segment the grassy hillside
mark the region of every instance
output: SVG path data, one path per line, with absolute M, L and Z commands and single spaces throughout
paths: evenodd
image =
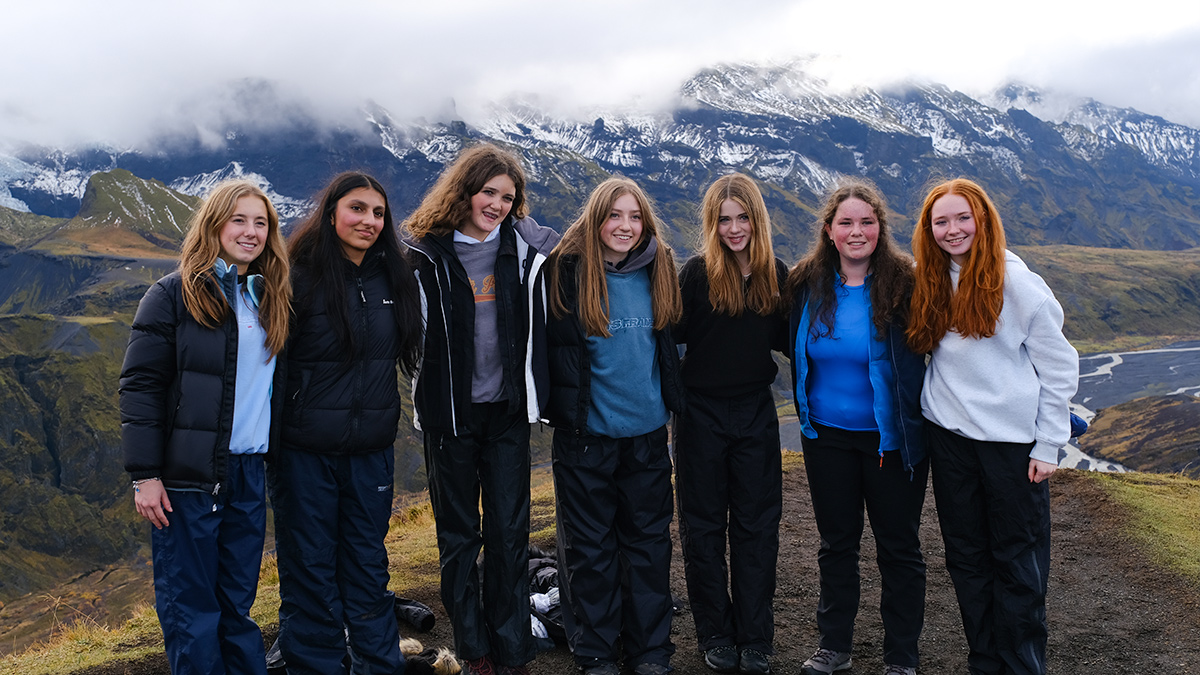
M 1092 347 L 1119 343 L 1126 338 L 1174 335 L 1200 335 L 1200 249 L 1177 251 L 1146 251 L 1068 246 L 1022 247 L 1014 248 L 1031 268 L 1045 279 L 1062 305 L 1066 315 L 1065 334 L 1085 352 L 1100 351 Z
M 1178 474 L 1200 480 L 1200 399 L 1189 395 L 1178 395 L 1145 397 L 1103 409 L 1095 417 L 1087 434 L 1079 439 L 1082 451 L 1094 456 L 1119 462 L 1132 469 L 1157 473 Z

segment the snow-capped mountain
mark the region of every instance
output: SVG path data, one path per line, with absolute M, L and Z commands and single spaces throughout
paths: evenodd
M 797 252 L 807 241 L 811 212 L 821 193 L 843 175 L 864 175 L 880 185 L 897 214 L 897 231 L 903 239 L 930 178 L 963 175 L 982 181 L 1002 207 L 1012 243 L 1061 243 L 1175 250 L 1200 245 L 1200 130 L 1092 101 L 1073 101 L 1013 84 L 980 101 L 937 84 L 907 83 L 888 88 L 835 91 L 796 62 L 780 65 L 727 65 L 706 69 L 681 85 L 676 104 L 666 111 L 608 107 L 569 116 L 552 113 L 535 98 L 517 96 L 495 103 L 479 120 L 400 120 L 373 103 L 363 108 L 361 128 L 323 129 L 318 122 L 290 119 L 285 131 L 228 129 L 222 148 L 175 140 L 169 152 L 31 149 L 0 158 L 0 204 L 62 218 L 72 216 L 90 174 L 119 167 L 195 195 L 225 177 L 246 176 L 267 188 L 286 219 L 297 217 L 332 173 L 355 167 L 381 177 L 400 217 L 414 207 L 443 166 L 467 143 L 488 140 L 521 149 L 529 169 L 534 217 L 561 228 L 571 221 L 591 186 L 610 173 L 622 173 L 643 183 L 678 231 L 694 226 L 694 206 L 709 181 L 730 170 L 746 171 L 764 182 L 783 244 Z

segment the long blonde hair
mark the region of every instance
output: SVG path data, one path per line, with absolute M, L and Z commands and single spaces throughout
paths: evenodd
M 612 177 L 593 190 L 579 217 L 567 230 L 547 261 L 550 307 L 555 317 L 561 318 L 571 312 L 564 297 L 560 277 L 564 255 L 577 257 L 576 281 L 578 297 L 575 310 L 588 336 L 609 337 L 609 307 L 603 250 L 600 233 L 618 198 L 628 194 L 634 197 L 641 212 L 642 234 L 639 247 L 652 238 L 657 238 L 657 247 L 651 273 L 651 294 L 655 330 L 662 330 L 677 322 L 682 315 L 682 304 L 672 249 L 657 234 L 657 224 L 649 198 L 636 183 L 624 177 Z
M 746 307 L 764 317 L 778 310 L 780 302 L 780 290 L 772 244 L 770 219 L 762 194 L 752 179 L 743 174 L 735 173 L 718 178 L 707 190 L 701 206 L 702 238 L 700 252 L 704 259 L 709 285 L 709 301 L 716 312 L 738 317 Z M 751 222 L 751 230 L 747 246 L 750 258 L 749 287 L 745 287 L 741 270 L 734 253 L 722 243 L 719 233 L 720 208 L 726 200 L 732 200 L 744 210 Z
M 181 253 L 180 268 L 185 308 L 198 323 L 209 328 L 216 328 L 224 322 L 232 310 L 215 275 L 214 265 L 222 250 L 219 234 L 236 209 L 237 201 L 243 197 L 252 196 L 262 200 L 267 209 L 268 231 L 264 247 L 258 257 L 247 266 L 246 273 L 262 275 L 266 287 L 258 309 L 260 323 L 266 333 L 266 346 L 273 357 L 282 350 L 287 340 L 291 302 L 291 291 L 288 260 L 280 231 L 278 214 L 265 193 L 249 181 L 227 181 L 218 185 L 203 201 L 190 220 Z
M 1001 219 L 994 205 L 982 187 L 969 179 L 959 178 L 936 185 L 926 197 L 915 229 L 912 246 L 916 260 L 916 272 L 907 337 L 910 348 L 917 353 L 929 353 L 950 329 L 966 337 L 984 338 L 993 336 L 1003 304 L 1003 289 L 1006 269 L 1005 258 L 1006 240 Z M 935 202 L 947 195 L 959 195 L 967 201 L 976 225 L 976 231 L 965 262 L 961 267 L 956 291 L 952 288 L 949 271 L 951 255 L 939 247 L 932 233 L 932 209 Z

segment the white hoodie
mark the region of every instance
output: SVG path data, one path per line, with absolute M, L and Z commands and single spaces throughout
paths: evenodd
M 1006 274 L 1003 291 L 1003 304 L 994 335 L 988 338 L 966 338 L 950 330 L 933 350 L 931 362 L 926 372 L 921 400 L 924 417 L 942 427 L 973 440 L 1035 444 L 1029 457 L 1057 465 L 1059 449 L 1070 440 L 1068 401 L 1076 392 L 1078 380 L 1078 354 L 1062 333 L 1064 313 L 1047 284 L 1011 251 L 1006 251 Z M 956 290 L 961 267 L 951 262 L 950 271 L 952 283 Z

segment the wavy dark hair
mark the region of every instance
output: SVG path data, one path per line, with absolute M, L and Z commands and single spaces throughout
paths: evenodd
M 789 306 L 796 301 L 802 292 L 808 291 L 811 334 L 820 337 L 832 337 L 837 305 L 835 278 L 845 281 L 840 269 L 840 255 L 826 230 L 833 223 L 839 206 L 848 199 L 858 199 L 871 206 L 879 226 L 877 242 L 870 260 L 869 292 L 872 310 L 872 321 L 880 335 L 885 334 L 888 325 L 894 323 L 905 326 L 914 282 L 913 261 L 892 239 L 888 225 L 886 203 L 882 194 L 871 181 L 861 178 L 845 178 L 838 182 L 823 202 L 819 220 L 815 223 L 813 240 L 808 253 L 789 271 L 786 287 Z
M 385 207 L 382 230 L 364 257 L 364 261 L 371 255 L 382 255 L 387 278 L 394 298 L 394 311 L 400 338 L 398 348 L 399 364 L 407 375 L 414 375 L 420 359 L 422 339 L 422 321 L 418 286 L 413 270 L 402 248 L 385 190 L 375 178 L 362 172 L 346 172 L 336 176 L 314 199 L 317 206 L 297 227 L 289 238 L 289 253 L 293 274 L 309 275 L 309 284 L 293 284 L 296 289 L 303 288 L 302 295 L 297 297 L 294 304 L 309 304 L 314 290 L 321 287 L 325 292 L 325 308 L 339 342 L 346 345 L 347 360 L 353 357 L 356 348 L 346 305 L 346 284 L 343 269 L 345 255 L 335 229 L 334 218 L 338 203 L 349 192 L 361 188 L 373 190 L 383 196 Z
M 420 240 L 429 235 L 445 235 L 457 230 L 471 217 L 471 198 L 481 191 L 487 182 L 498 175 L 506 175 L 514 182 L 515 192 L 510 214 L 514 221 L 529 215 L 525 192 L 526 178 L 518 157 L 493 145 L 484 143 L 466 149 L 440 176 L 418 207 L 402 224 L 414 240 Z

